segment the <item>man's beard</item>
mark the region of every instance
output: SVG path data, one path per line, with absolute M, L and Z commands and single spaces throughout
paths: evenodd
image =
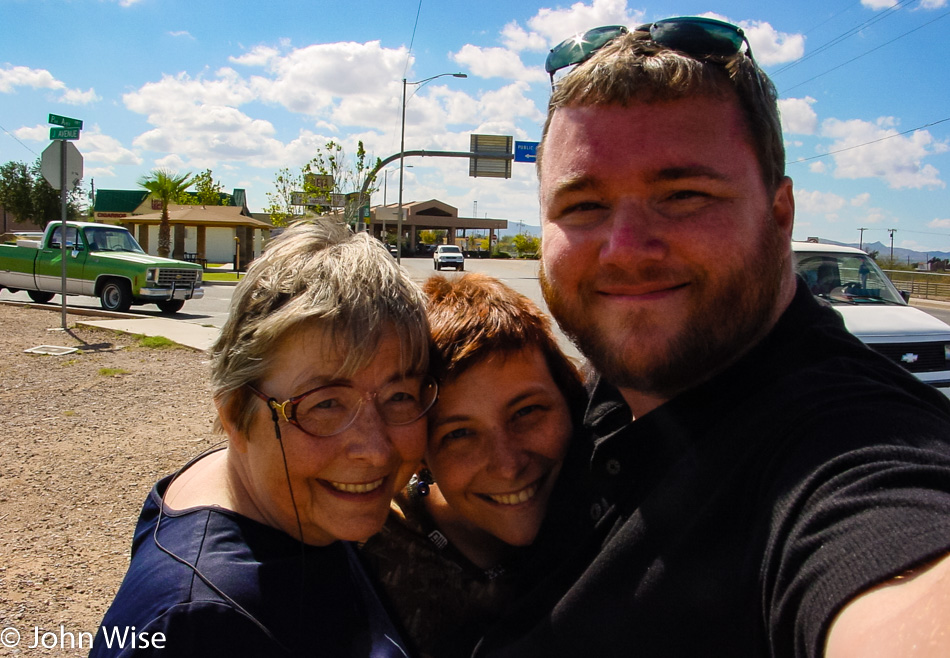
M 617 330 L 598 325 L 592 302 L 598 298 L 590 280 L 577 291 L 577 299 L 569 300 L 546 275 L 544 263 L 540 269 L 540 284 L 548 307 L 562 329 L 606 380 L 621 389 L 628 389 L 668 399 L 708 378 L 734 361 L 760 340 L 772 326 L 784 279 L 790 276 L 791 258 L 788 238 L 769 216 L 758 247 L 751 255 L 713 281 L 705 274 L 692 282 L 689 314 L 681 326 L 671 329 L 662 354 L 645 354 L 637 343 L 639 335 L 647 335 L 658 329 L 644 326 L 645 333 L 637 330 L 636 323 L 650 320 L 633 318 Z

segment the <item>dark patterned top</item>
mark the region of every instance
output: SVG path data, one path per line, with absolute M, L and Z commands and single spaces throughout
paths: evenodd
M 370 539 L 363 547 L 363 556 L 388 596 L 394 615 L 402 624 L 405 638 L 422 658 L 446 658 L 469 655 L 486 627 L 498 619 L 519 591 L 517 573 L 523 550 L 513 549 L 511 559 L 493 569 L 485 570 L 472 563 L 439 531 L 420 498 L 402 494 L 394 500 L 389 518 L 382 531 Z

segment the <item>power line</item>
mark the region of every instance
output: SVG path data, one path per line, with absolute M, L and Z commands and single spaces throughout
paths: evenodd
M 37 153 L 24 143 L 12 133 L 10 132 L 4 127 L 0 124 L 0 130 L 1 130 L 8 135 L 35 156 L 40 157 Z
M 411 57 L 416 33 L 421 12 L 422 0 L 419 0 L 419 2 L 413 28 L 406 60 L 403 77 L 405 78 L 407 75 L 409 63 Z
M 790 91 L 806 84 L 866 56 L 907 36 L 929 25 L 950 15 L 950 10 L 925 23 L 896 37 L 834 67 L 805 80 L 791 87 L 783 89 L 781 93 L 784 94 Z M 803 58 L 800 62 L 806 58 Z
M 857 6 L 862 4 L 861 0 L 857 0 L 846 7 L 834 13 L 826 19 L 803 32 L 803 36 L 810 34 L 820 27 Z
M 830 41 L 818 47 L 807 55 L 778 69 L 770 74 L 773 78 L 778 75 L 829 49 L 834 46 L 855 35 L 865 28 L 875 24 L 892 16 L 899 9 L 906 4 L 917 0 L 902 0 L 896 4 L 875 15 L 858 25 L 837 36 Z
M 950 121 L 950 117 L 926 124 L 898 133 L 867 142 L 817 155 L 786 162 L 787 165 L 799 163 L 816 159 L 877 143 L 899 136 L 903 135 L 946 122 Z

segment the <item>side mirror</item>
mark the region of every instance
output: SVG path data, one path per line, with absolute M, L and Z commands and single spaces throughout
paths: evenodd
M 909 291 L 901 290 L 900 289 L 900 294 L 904 301 L 909 303 L 911 295 Z

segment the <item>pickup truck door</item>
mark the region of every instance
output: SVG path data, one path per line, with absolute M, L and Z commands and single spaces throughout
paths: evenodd
M 36 260 L 35 273 L 37 287 L 41 290 L 51 292 L 61 292 L 62 286 L 62 254 L 60 238 L 62 230 L 62 226 L 57 226 L 49 237 L 48 242 L 41 248 Z M 83 270 L 88 252 L 78 234 L 77 228 L 72 226 L 66 226 L 67 294 L 83 294 Z

